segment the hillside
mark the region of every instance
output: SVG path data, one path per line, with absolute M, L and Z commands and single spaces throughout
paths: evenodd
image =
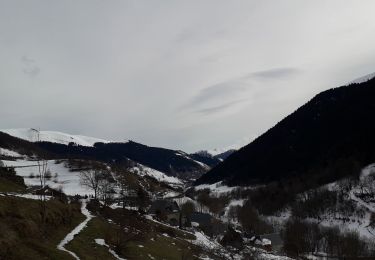
M 226 232 L 219 220 L 215 220 L 207 228 L 202 224 L 192 225 L 188 219 L 189 213 L 186 209 L 186 202 L 194 203 L 191 210 L 195 211 L 195 201 L 184 196 L 184 183 L 178 179 L 130 160 L 127 164 L 110 163 L 81 159 L 64 159 L 57 154 L 48 154 L 51 158 L 55 157 L 60 159 L 43 160 L 30 151 L 31 156 L 18 153 L 11 144 L 21 139 L 4 134 L 9 140 L 7 148 L 0 148 L 0 213 L 2 235 L 0 235 L 0 259 L 98 259 L 182 259 L 245 259 L 257 255 L 264 259 L 275 259 L 274 253 L 268 253 L 261 247 L 255 247 L 249 242 L 241 242 L 241 250 L 227 247 L 221 242 L 221 238 Z M 160 213 L 152 213 L 151 208 L 161 200 L 176 205 L 178 212 L 170 212 L 168 207 Z M 97 175 L 98 193 L 94 192 L 93 187 L 84 184 L 82 175 L 88 172 Z M 42 160 L 46 163 L 46 178 L 43 190 L 39 188 L 39 179 L 40 169 L 37 164 Z M 173 219 L 181 213 L 184 217 L 180 227 Z M 31 147 L 35 144 L 20 140 Z M 45 191 L 45 196 L 41 196 L 41 191 Z M 79 204 L 81 204 L 81 215 L 79 211 Z M 214 238 L 212 230 L 216 230 Z
M 91 137 L 72 135 L 64 133 L 52 131 L 40 131 L 38 140 L 38 130 L 31 129 L 21 129 L 1 130 L 5 132 L 0 132 L 0 146 L 5 148 L 14 147 L 27 151 L 29 155 L 35 152 L 43 153 L 51 159 L 68 159 L 68 158 L 97 160 L 107 162 L 125 163 L 129 160 L 131 160 L 167 174 L 171 176 L 175 176 L 187 180 L 196 179 L 206 172 L 210 167 L 203 162 L 192 156 L 186 153 L 169 149 L 148 146 L 131 141 L 123 142 L 110 142 L 100 139 Z M 220 161 L 215 158 L 215 165 Z
M 368 81 L 328 90 L 321 93 L 270 129 L 251 143 L 229 156 L 227 160 L 220 164 L 196 181 L 196 184 L 211 183 L 223 181 L 230 185 L 245 185 L 284 180 L 291 178 L 301 179 L 313 175 L 313 182 L 320 184 L 328 183 L 342 177 L 359 172 L 359 169 L 375 161 L 375 104 L 374 100 L 375 94 L 375 78 Z

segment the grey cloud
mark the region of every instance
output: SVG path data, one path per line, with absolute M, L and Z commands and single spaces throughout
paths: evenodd
M 40 68 L 35 66 L 31 67 L 23 69 L 23 72 L 27 75 L 33 78 L 37 76 L 40 72 Z
M 227 103 L 216 106 L 200 109 L 195 112 L 197 112 L 206 115 L 208 115 L 216 113 L 221 112 L 224 110 L 226 110 L 240 103 L 247 101 L 246 99 L 241 99 L 233 101 Z
M 249 78 L 268 79 L 283 79 L 293 77 L 301 73 L 301 70 L 300 70 L 296 68 L 287 67 L 283 68 L 275 68 L 267 70 L 260 71 L 252 73 L 249 76 Z
M 21 60 L 22 62 L 28 64 L 36 62 L 35 61 L 35 60 L 25 55 L 23 56 L 22 56 Z
M 195 113 L 206 115 L 223 112 L 231 108 L 237 104 L 246 101 L 243 97 L 249 89 L 250 85 L 241 77 L 239 78 L 230 80 L 219 83 L 206 87 L 199 91 L 199 93 L 185 104 L 182 109 L 191 111 Z
M 23 63 L 23 67 L 25 68 L 22 69 L 23 73 L 31 77 L 32 78 L 36 77 L 40 72 L 41 70 L 36 64 L 36 63 L 35 59 L 29 57 L 25 55 L 23 57 L 22 55 L 21 62 Z
M 216 84 L 205 88 L 200 91 L 198 95 L 193 98 L 189 103 L 188 106 L 195 106 L 203 104 L 207 101 L 216 99 L 220 98 L 224 98 L 226 99 L 231 97 L 246 90 L 247 86 L 244 83 L 233 80 L 234 81 L 228 81 Z
M 192 107 L 201 105 L 211 100 L 220 99 L 229 100 L 247 92 L 252 85 L 251 80 L 254 79 L 283 79 L 295 76 L 302 71 L 296 68 L 286 67 L 284 68 L 275 68 L 251 73 L 247 75 L 226 81 L 207 87 L 203 89 L 186 105 L 183 107 Z

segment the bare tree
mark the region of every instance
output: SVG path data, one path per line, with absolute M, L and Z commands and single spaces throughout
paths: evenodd
M 108 205 L 111 200 L 112 202 L 114 192 L 115 182 L 110 174 L 106 174 L 99 180 L 98 193 L 99 194 L 101 199 L 104 203 L 105 207 L 106 206 Z
M 46 213 L 46 197 L 44 189 L 46 185 L 46 180 L 47 180 L 46 176 L 48 165 L 48 160 L 45 159 L 43 155 L 38 155 L 37 158 L 37 162 L 39 175 L 38 175 L 40 183 L 40 197 L 41 213 L 43 222 L 45 221 Z M 36 142 L 40 142 L 41 141 L 40 136 L 40 130 L 34 129 L 33 130 L 35 131 L 36 135 Z
M 97 199 L 98 194 L 100 186 L 100 183 L 103 178 L 105 175 L 103 169 L 93 168 L 95 169 L 92 169 L 80 172 L 80 184 L 90 189 L 94 192 L 94 198 Z
M 42 189 L 45 187 L 46 183 L 46 176 L 48 164 L 48 160 L 47 160 L 40 155 L 38 156 L 37 157 L 37 161 L 39 176 L 38 175 L 40 182 L 40 188 Z M 40 130 L 34 129 L 33 130 L 35 131 L 36 137 L 35 136 L 36 142 L 40 142 L 41 141 L 40 136 Z

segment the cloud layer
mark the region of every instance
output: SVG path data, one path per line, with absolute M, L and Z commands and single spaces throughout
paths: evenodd
M 131 139 L 147 144 L 191 151 L 224 147 L 260 134 L 320 91 L 343 84 L 355 78 L 375 71 L 375 30 L 374 1 L 337 0 L 329 1 L 271 1 L 267 0 L 239 1 L 210 0 L 206 1 L 109 1 L 91 0 L 73 1 L 13 0 L 0 2 L 0 128 L 30 127 L 96 136 L 105 139 L 124 140 Z

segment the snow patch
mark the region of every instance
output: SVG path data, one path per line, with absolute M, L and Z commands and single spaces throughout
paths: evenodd
M 196 245 L 204 247 L 211 250 L 221 248 L 221 246 L 216 242 L 211 241 L 208 237 L 201 232 L 196 231 L 194 234 L 196 236 L 196 240 L 193 240 L 192 243 Z
M 212 192 L 211 193 L 219 195 L 225 193 L 229 193 L 238 188 L 239 187 L 231 187 L 224 185 L 221 181 L 213 184 L 202 184 L 194 187 L 196 191 L 197 190 L 201 190 L 208 189 Z
M 118 256 L 116 252 L 110 248 L 108 244 L 106 244 L 104 239 L 96 239 L 94 240 L 96 244 L 107 247 L 110 254 L 111 254 L 118 260 L 124 260 L 126 259 L 119 257 L 121 256 Z

